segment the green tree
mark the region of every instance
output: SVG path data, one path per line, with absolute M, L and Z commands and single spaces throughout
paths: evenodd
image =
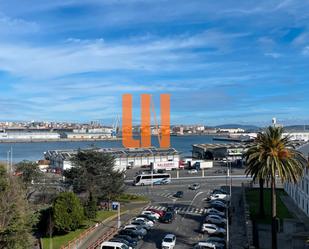
M 38 180 L 43 175 L 39 168 L 37 163 L 35 162 L 25 160 L 16 164 L 16 171 L 22 173 L 21 176 L 22 181 L 28 186 L 32 183 Z
M 32 248 L 34 240 L 32 236 L 31 231 L 33 226 L 36 221 L 35 216 L 31 210 L 25 196 L 24 190 L 21 185 L 19 180 L 16 177 L 8 175 L 4 166 L 0 164 L 0 249 L 8 248 L 15 249 Z
M 86 217 L 92 219 L 96 217 L 97 211 L 97 199 L 92 196 L 94 195 L 90 194 L 89 198 L 85 206 L 85 213 Z
M 58 195 L 53 204 L 53 218 L 54 226 L 57 232 L 61 233 L 65 233 L 76 230 L 81 224 L 84 219 L 84 211 L 79 199 L 74 193 L 70 192 L 63 192 Z
M 252 146 L 248 151 L 246 155 L 246 162 L 247 166 L 246 173 L 258 179 L 270 180 L 271 184 L 272 226 L 272 249 L 277 249 L 277 235 L 276 190 L 276 174 L 280 178 L 283 183 L 288 182 L 297 183 L 303 175 L 305 167 L 308 167 L 308 163 L 303 154 L 295 149 L 291 141 L 289 136 L 283 136 L 283 129 L 280 127 L 269 127 L 263 132 L 259 133 Z
M 74 192 L 78 193 L 87 192 L 89 197 L 91 194 L 94 198 L 101 199 L 110 200 L 123 192 L 124 180 L 123 173 L 115 170 L 114 167 L 114 157 L 108 154 L 94 151 L 79 151 L 76 155 L 72 160 L 74 167 L 64 172 L 64 176 L 67 178 L 68 182 L 72 184 Z

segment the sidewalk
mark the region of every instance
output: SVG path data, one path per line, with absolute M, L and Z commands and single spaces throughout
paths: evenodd
M 81 244 L 77 247 L 80 249 L 86 249 L 99 239 L 105 233 L 111 228 L 113 227 L 117 227 L 117 221 L 118 221 L 117 217 L 116 217 L 111 220 L 108 220 L 101 225 L 96 228 L 85 240 L 81 242 Z M 121 216 L 121 223 L 122 225 L 126 223 L 140 212 L 140 210 L 148 203 L 141 203 L 137 204 L 127 204 L 126 207 L 127 211 L 123 214 Z
M 246 248 L 247 243 L 246 232 L 245 221 L 244 208 L 242 204 L 242 191 L 241 187 L 233 187 L 232 190 L 232 197 L 231 208 L 232 212 L 231 216 L 230 235 L 231 248 L 234 249 L 241 249 Z

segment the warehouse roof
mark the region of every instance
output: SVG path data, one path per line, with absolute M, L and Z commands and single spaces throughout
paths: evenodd
M 90 148 L 80 150 L 82 151 L 87 151 L 91 150 L 99 152 L 111 154 L 116 157 L 143 157 L 147 156 L 166 155 L 178 155 L 180 154 L 176 149 L 172 148 L 167 148 L 167 149 L 151 147 L 152 148 L 132 148 L 128 149 L 124 148 Z M 76 153 L 77 155 L 78 150 L 74 150 L 73 149 L 69 150 L 50 150 L 44 153 L 45 154 L 45 158 L 50 159 L 55 159 L 57 158 L 61 160 L 70 160 Z

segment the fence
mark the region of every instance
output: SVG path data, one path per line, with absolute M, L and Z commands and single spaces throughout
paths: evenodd
M 84 231 L 77 237 L 70 241 L 69 241 L 67 245 L 61 247 L 60 249 L 73 249 L 78 248 L 78 245 L 92 232 L 97 228 L 99 224 L 98 223 L 90 227 Z
M 98 247 L 101 243 L 108 240 L 116 234 L 118 230 L 117 228 L 113 227 L 104 234 L 96 241 L 91 245 L 86 249 L 94 249 Z

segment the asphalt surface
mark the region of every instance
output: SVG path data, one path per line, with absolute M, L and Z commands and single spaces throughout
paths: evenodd
M 195 243 L 199 241 L 207 238 L 207 235 L 201 234 L 199 231 L 201 224 L 206 203 L 204 200 L 213 189 L 223 187 L 230 183 L 229 180 L 224 177 L 210 179 L 203 178 L 189 179 L 184 179 L 172 180 L 172 183 L 167 185 L 152 186 L 132 186 L 128 185 L 127 192 L 130 193 L 150 197 L 151 202 L 148 206 L 159 209 L 164 209 L 168 204 L 173 204 L 178 212 L 173 223 L 165 224 L 157 222 L 153 229 L 149 231 L 143 240 L 139 244 L 138 248 L 149 249 L 161 248 L 161 243 L 164 236 L 169 233 L 175 234 L 177 238 L 176 247 L 174 248 L 185 249 L 192 248 Z M 187 186 L 194 183 L 200 183 L 200 189 L 196 190 L 189 190 Z M 240 178 L 232 181 L 233 186 L 240 186 L 242 182 L 247 180 Z M 183 191 L 184 195 L 183 198 L 175 198 L 173 195 L 178 191 Z

